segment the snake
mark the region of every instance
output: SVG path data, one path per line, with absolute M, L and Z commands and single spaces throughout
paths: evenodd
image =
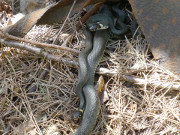
M 82 116 L 81 122 L 78 128 L 74 134 L 72 135 L 89 135 L 92 131 L 96 123 L 100 110 L 100 101 L 94 86 L 94 81 L 95 71 L 102 57 L 107 43 L 111 33 L 118 35 L 124 34 L 127 31 L 123 29 L 116 29 L 114 26 L 112 11 L 111 7 L 107 5 L 103 5 L 100 9 L 100 13 L 96 14 L 92 16 L 88 19 L 86 25 L 87 23 L 88 31 L 87 29 L 85 30 L 86 40 L 86 48 L 79 54 L 79 58 L 78 59 L 80 67 L 78 73 L 78 77 L 79 79 L 76 86 L 75 90 L 76 94 L 79 96 L 80 102 L 79 110 L 74 113 L 74 119 L 78 119 Z
M 89 135 L 92 131 L 96 123 L 100 110 L 100 101 L 96 89 L 95 91 L 94 83 L 94 79 L 95 71 L 99 62 L 103 55 L 103 53 L 109 37 L 109 31 L 110 30 L 106 29 L 101 31 L 96 31 L 92 40 L 93 49 L 92 50 L 87 57 L 87 61 L 88 73 L 88 80 L 84 86 L 82 91 L 84 95 L 85 99 L 85 107 L 82 119 L 80 124 L 78 128 L 74 134 L 72 135 Z M 89 40 L 91 40 L 90 38 Z
M 127 32 L 128 28 L 123 22 L 125 18 L 125 14 L 124 11 L 123 11 L 116 7 L 112 7 L 106 4 L 105 4 L 101 7 L 100 8 L 100 13 L 94 15 L 89 18 L 86 23 L 87 23 L 87 27 L 92 31 L 102 30 L 104 29 L 108 29 L 109 27 L 110 31 L 110 32 L 112 36 L 114 35 L 118 36 L 123 34 Z M 115 27 L 113 19 L 113 17 L 114 19 L 113 12 L 115 13 L 118 19 L 117 20 L 117 25 L 118 29 L 116 28 Z
M 83 87 L 87 81 L 88 79 L 88 74 L 89 76 L 88 72 L 87 59 L 88 54 L 91 52 L 93 47 L 92 42 L 92 35 L 88 29 L 85 29 L 84 32 L 84 34 L 86 38 L 85 42 L 86 46 L 85 49 L 80 52 L 78 58 L 79 67 L 78 74 L 78 81 L 75 88 L 75 91 L 78 96 L 80 100 L 79 110 L 78 108 L 78 110 L 74 112 L 73 117 L 74 120 L 76 121 L 80 119 L 83 113 L 84 103 L 85 105 L 85 100 L 84 95 L 82 91 Z

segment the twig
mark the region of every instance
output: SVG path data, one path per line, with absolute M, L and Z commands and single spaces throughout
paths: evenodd
M 5 55 L 5 57 L 10 65 L 10 66 L 12 69 L 15 76 L 16 76 L 16 72 L 13 65 L 12 64 L 8 57 Z
M 36 46 L 40 47 L 44 47 L 58 49 L 65 51 L 66 51 L 74 53 L 79 54 L 79 51 L 74 49 L 68 48 L 70 47 L 58 46 L 53 44 L 41 43 L 33 41 L 28 40 L 23 38 L 21 38 L 14 36 L 10 35 L 2 30 L 0 28 L 1 35 L 0 36 L 2 36 L 2 37 L 18 41 L 23 41 L 21 42 L 29 43 Z
M 74 66 L 76 67 L 78 65 L 77 62 L 71 61 L 66 59 L 60 58 L 62 57 L 55 56 L 44 51 L 44 49 L 39 48 L 35 47 L 20 43 L 9 41 L 5 41 L 4 39 L 0 39 L 0 43 L 9 47 L 13 47 L 21 49 L 34 53 L 38 55 L 43 56 L 50 60 L 62 62 L 66 64 L 74 67 Z
M 95 4 L 102 3 L 102 4 L 108 1 L 106 0 L 98 0 L 100 1 L 96 0 L 87 0 L 83 6 L 85 8 L 90 5 Z
M 42 67 L 43 63 L 44 63 L 46 58 L 44 57 L 38 68 L 31 78 L 29 80 L 27 83 L 28 84 L 23 87 L 26 89 L 31 85 L 34 80 L 34 77 L 38 77 L 37 76 L 39 72 Z
M 21 113 L 21 111 L 19 111 L 17 107 L 11 102 L 12 101 L 7 98 L 8 101 L 15 109 L 22 117 L 24 119 L 26 119 L 26 116 Z
M 172 82 L 167 82 L 155 81 L 151 81 L 147 79 L 143 79 L 139 78 L 129 75 L 122 75 L 118 74 L 118 72 L 117 71 L 113 71 L 106 68 L 99 68 L 95 71 L 99 74 L 109 76 L 120 75 L 121 79 L 122 79 L 129 82 L 139 85 L 146 84 L 150 86 L 161 88 L 168 88 L 170 90 L 176 90 L 180 91 L 180 84 L 176 84 Z
M 53 40 L 53 44 L 56 44 L 57 40 L 57 39 L 61 33 L 62 29 L 63 29 L 66 22 L 70 15 L 70 13 L 71 13 L 74 6 L 77 0 L 74 0 L 74 1 L 68 14 L 65 20 L 64 21 L 62 26 L 57 34 L 57 37 L 56 35 L 54 42 Z
M 50 68 L 50 63 L 48 63 L 45 68 L 41 73 L 39 77 L 37 78 L 44 80 L 47 75 L 48 75 Z M 35 85 L 32 86 L 28 91 L 28 93 L 31 93 L 36 91 L 38 87 L 39 86 L 35 84 Z

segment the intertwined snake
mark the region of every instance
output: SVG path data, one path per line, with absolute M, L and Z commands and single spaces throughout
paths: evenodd
M 100 108 L 100 101 L 94 86 L 94 79 L 95 71 L 98 65 L 98 64 L 102 57 L 108 40 L 110 36 L 110 32 L 116 35 L 120 35 L 126 32 L 128 30 L 126 29 L 115 29 L 113 22 L 112 11 L 111 7 L 107 5 L 103 5 L 100 10 L 100 13 L 93 16 L 89 18 L 87 22 L 87 26 L 90 30 L 85 30 L 86 42 L 86 46 L 87 46 L 79 55 L 79 62 L 80 68 L 78 73 L 78 77 L 79 79 L 75 89 L 76 94 L 79 96 L 80 100 L 80 105 L 78 110 L 74 115 L 74 119 L 78 119 L 83 112 L 83 116 L 80 125 L 74 135 L 89 135 L 93 129 L 96 123 L 99 114 Z M 91 35 L 93 34 L 89 31 L 95 31 L 94 36 Z

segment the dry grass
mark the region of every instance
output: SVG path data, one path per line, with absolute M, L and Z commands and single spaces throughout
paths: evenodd
M 179 77 L 159 67 L 156 61 L 150 60 L 147 52 L 148 44 L 144 39 L 132 40 L 129 37 L 124 40 L 116 40 L 110 39 L 103 58 L 99 66 L 118 71 L 114 76 L 104 76 L 105 82 L 104 90 L 108 93 L 109 100 L 101 104 L 101 112 L 96 126 L 94 129 L 93 134 L 100 135 L 117 135 L 136 134 L 143 135 L 162 134 L 160 135 L 180 134 L 180 110 L 179 91 L 171 91 L 167 88 L 160 88 L 149 85 L 145 82 L 141 85 L 137 85 L 123 80 L 120 76 L 125 75 L 129 75 L 151 81 L 172 82 L 179 84 Z M 78 105 L 78 99 L 74 92 L 75 85 L 77 81 L 77 69 L 62 63 L 55 63 L 50 61 L 46 61 L 42 63 L 43 59 L 25 51 L 13 49 L 9 52 L 9 48 L 1 48 L 0 67 L 0 134 L 13 134 L 24 135 L 28 133 L 31 135 L 38 134 L 43 134 L 47 135 L 56 134 L 72 134 L 79 125 L 74 123 L 71 117 L 73 112 Z M 43 42 L 50 42 L 61 25 L 58 24 L 53 26 L 36 26 L 28 34 L 26 38 Z M 66 41 L 66 40 L 73 32 L 73 38 L 65 45 L 72 48 L 80 50 L 84 47 L 84 36 L 81 31 L 78 33 L 74 31 L 73 24 L 68 22 L 65 26 L 60 38 L 60 44 Z M 39 90 L 32 94 L 33 98 L 28 95 L 27 89 L 23 88 L 32 77 L 36 80 L 33 84 L 39 85 Z M 44 69 L 47 62 L 50 62 L 51 66 L 48 76 L 43 80 L 37 78 L 34 74 L 39 67 L 41 71 Z M 73 55 L 73 54 L 55 50 L 47 50 L 52 53 L 72 60 L 77 62 L 77 56 Z M 96 80 L 98 79 L 99 75 L 96 75 Z

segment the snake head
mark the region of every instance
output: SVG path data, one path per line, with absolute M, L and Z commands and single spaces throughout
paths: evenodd
M 96 22 L 92 23 L 88 23 L 87 26 L 90 31 L 94 31 L 107 29 L 110 27 L 105 25 L 104 25 L 100 22 Z
M 92 16 L 87 20 L 87 22 L 86 23 L 89 30 L 91 31 L 95 31 L 107 29 L 109 28 L 109 22 L 107 17 L 102 14 L 96 14 Z

